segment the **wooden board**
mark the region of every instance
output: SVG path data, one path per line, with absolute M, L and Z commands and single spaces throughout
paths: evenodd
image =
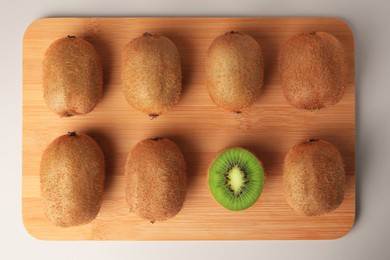
M 342 237 L 352 228 L 355 216 L 355 98 L 354 75 L 354 44 L 352 32 L 346 23 L 338 19 L 325 18 L 164 18 L 49 18 L 35 21 L 26 29 L 23 44 L 23 146 L 22 208 L 24 225 L 30 234 L 36 238 L 50 240 L 203 240 L 332 239 Z M 73 130 L 91 135 L 101 146 L 105 154 L 107 179 L 102 208 L 96 219 L 91 224 L 70 228 L 59 228 L 50 223 L 44 214 L 40 197 L 39 166 L 42 151 L 54 138 Z M 347 53 L 349 66 L 347 90 L 341 101 L 335 106 L 315 112 L 303 111 L 287 105 L 280 84 L 277 56 L 281 46 L 292 34 L 311 31 L 325 31 L 333 34 L 341 41 Z M 143 139 L 157 136 L 170 138 L 181 147 L 188 165 L 188 190 L 184 208 L 176 217 L 168 221 L 151 224 L 130 213 L 124 199 L 124 168 L 127 155 L 134 145 Z M 183 90 L 180 102 L 169 112 L 154 120 L 130 107 L 125 100 L 121 90 L 120 69 L 122 49 L 129 40 L 140 35 L 146 31 L 166 35 L 177 45 L 182 58 L 183 80 Z M 86 39 L 95 45 L 103 60 L 104 66 L 104 97 L 94 110 L 87 115 L 68 118 L 60 118 L 47 108 L 43 100 L 41 63 L 44 52 L 55 39 L 67 35 L 75 35 Z M 337 210 L 328 215 L 316 217 L 302 217 L 294 214 L 285 201 L 282 182 L 282 162 L 287 151 L 296 143 L 313 137 L 323 138 L 336 145 L 344 156 L 347 175 L 345 200 Z M 265 59 L 265 84 L 262 92 L 254 106 L 241 116 L 220 110 L 211 101 L 205 85 L 205 60 L 207 48 L 215 37 L 232 30 L 252 35 L 261 45 Z M 266 170 L 265 186 L 261 197 L 253 207 L 239 212 L 228 211 L 215 202 L 208 190 L 206 179 L 208 166 L 219 151 L 232 146 L 242 146 L 250 150 L 262 160 Z

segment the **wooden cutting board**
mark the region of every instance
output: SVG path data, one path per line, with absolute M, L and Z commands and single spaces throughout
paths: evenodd
M 23 42 L 23 155 L 22 204 L 24 226 L 36 238 L 50 240 L 227 240 L 332 239 L 342 237 L 352 228 L 355 216 L 355 97 L 354 74 L 354 44 L 352 31 L 343 20 L 330 18 L 163 18 L 49 18 L 35 21 L 26 30 Z M 102 207 L 98 217 L 91 223 L 80 227 L 60 228 L 50 223 L 44 214 L 40 197 L 39 166 L 41 155 L 46 146 L 56 137 L 73 130 L 90 135 L 99 143 L 105 153 L 107 179 Z M 324 31 L 334 34 L 344 46 L 348 57 L 348 84 L 345 95 L 337 105 L 315 112 L 299 110 L 287 104 L 281 89 L 278 68 L 278 53 L 282 44 L 291 36 L 299 32 Z M 176 217 L 165 222 L 149 223 L 130 213 L 124 200 L 124 168 L 127 155 L 134 145 L 143 139 L 157 136 L 169 138 L 176 142 L 182 150 L 188 165 L 188 189 L 184 208 Z M 177 46 L 182 57 L 183 80 L 183 90 L 180 102 L 169 112 L 154 120 L 130 107 L 122 94 L 120 75 L 121 53 L 127 41 L 146 32 L 167 35 Z M 95 45 L 104 62 L 104 96 L 93 112 L 86 115 L 67 118 L 60 118 L 46 107 L 43 99 L 41 65 L 44 52 L 54 40 L 67 35 L 73 35 L 84 38 Z M 282 165 L 285 154 L 296 143 L 313 137 L 326 139 L 336 145 L 344 157 L 347 175 L 345 200 L 337 210 L 328 215 L 316 217 L 304 217 L 295 215 L 288 206 L 283 194 Z M 255 38 L 261 46 L 265 57 L 265 83 L 262 93 L 252 108 L 241 116 L 223 111 L 215 106 L 209 97 L 205 84 L 205 58 L 208 47 L 215 37 L 232 30 L 249 34 Z M 208 189 L 206 180 L 209 165 L 219 151 L 232 146 L 241 146 L 250 150 L 262 160 L 266 171 L 265 187 L 261 196 L 254 206 L 244 211 L 232 212 L 225 209 L 215 202 Z

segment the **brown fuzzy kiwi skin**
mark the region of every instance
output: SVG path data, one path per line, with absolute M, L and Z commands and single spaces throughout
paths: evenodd
M 294 212 L 300 215 L 309 216 L 314 216 L 323 215 L 331 212 L 340 206 L 344 199 L 345 185 L 345 170 L 342 156 L 337 148 L 332 144 L 326 141 L 317 139 L 312 139 L 297 144 L 290 149 L 285 158 L 283 166 L 284 182 L 284 190 L 287 202 Z
M 68 227 L 86 224 L 95 219 L 101 207 L 105 176 L 105 165 L 103 153 L 99 146 L 92 138 L 85 134 L 77 134 L 74 132 L 70 132 L 66 135 L 60 136 L 50 143 L 43 153 L 40 165 L 40 181 L 41 195 L 45 213 L 49 220 L 54 224 L 61 227 Z
M 179 213 L 183 206 L 185 200 L 186 190 L 186 164 L 182 153 L 179 147 L 171 140 L 164 138 L 155 138 L 153 139 L 147 139 L 140 142 L 132 149 L 128 156 L 126 164 L 126 201 L 131 212 L 152 223 L 156 221 L 164 221 L 174 217 Z
M 103 86 L 103 72 L 101 59 L 94 46 L 85 40 L 74 36 L 69 36 L 55 40 L 49 47 L 44 54 L 43 63 L 43 91 L 44 99 L 49 108 L 62 117 L 66 117 L 84 114 L 91 112 L 99 102 L 102 96 Z
M 279 66 L 282 86 L 285 97 L 289 104 L 297 108 L 309 110 L 317 110 L 334 105 L 340 101 L 344 94 L 347 83 L 347 61 L 345 52 L 343 47 L 339 40 L 331 34 L 324 32 L 313 32 L 296 35 L 287 40 L 281 49 L 279 56 Z
M 164 36 L 155 34 L 145 33 L 141 36 L 133 39 L 125 46 L 122 56 L 122 87 L 124 95 L 129 104 L 137 110 L 147 114 L 154 118 L 168 111 L 179 102 L 182 86 L 182 78 L 180 54 L 175 44 L 168 38 Z
M 239 32 L 232 31 L 218 37 L 213 41 L 208 50 L 206 64 L 207 82 L 207 86 L 210 96 L 216 105 L 224 110 L 238 113 L 242 112 L 251 106 L 255 101 L 259 95 L 263 84 L 264 72 L 264 61 L 262 51 L 260 45 L 249 35 L 243 34 Z

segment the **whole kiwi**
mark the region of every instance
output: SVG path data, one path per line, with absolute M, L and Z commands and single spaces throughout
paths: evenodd
M 101 206 L 105 176 L 105 169 L 104 156 L 98 144 L 92 138 L 85 134 L 77 134 L 74 132 L 69 132 L 68 134 L 60 136 L 50 143 L 43 153 L 40 165 L 40 174 L 41 194 L 45 213 L 50 221 L 58 226 L 65 227 L 75 226 L 90 223 L 97 215 Z
M 132 150 L 128 156 L 126 167 L 126 200 L 131 212 L 153 223 L 156 221 L 163 221 L 174 217 L 181 209 L 185 200 L 186 188 L 186 164 L 182 153 L 180 149 L 175 143 L 168 139 L 164 138 L 153 138 L 144 140 L 138 143 Z
M 239 113 L 251 106 L 257 98 L 263 85 L 264 69 L 264 63 L 262 51 L 260 46 L 255 39 L 248 35 L 238 32 L 233 31 L 222 35 L 214 39 L 207 52 L 206 70 L 207 74 L 207 88 L 212 99 L 217 106 L 228 111 Z
M 70 36 L 58 39 L 51 44 L 46 51 L 43 60 L 43 92 L 45 101 L 49 108 L 62 117 L 90 113 L 101 99 L 103 87 L 103 72 L 101 59 L 94 46 L 85 40 L 74 36 Z
M 131 40 L 124 49 L 122 60 L 122 88 L 126 99 L 135 109 L 147 114 L 151 117 L 154 118 L 169 110 L 178 103 L 180 96 L 182 85 L 181 79 L 182 79 L 180 55 L 178 50 L 174 43 L 168 38 L 164 36 L 155 34 L 145 33 L 143 35 Z
M 344 199 L 345 181 L 345 170 L 342 156 L 337 148 L 332 144 L 326 141 L 317 139 L 309 139 L 311 140 L 299 143 L 292 147 L 285 157 L 283 168 L 284 176 L 284 190 L 287 201 L 290 206 L 297 214 L 309 216 L 322 215 L 330 212 L 338 208 Z
M 343 47 L 339 40 L 331 34 L 324 32 L 313 32 L 296 35 L 287 40 L 281 49 L 279 57 L 281 82 L 285 97 L 292 106 L 302 109 L 311 110 L 318 110 L 335 104 L 339 102 L 344 94 L 347 82 L 347 61 L 345 52 Z

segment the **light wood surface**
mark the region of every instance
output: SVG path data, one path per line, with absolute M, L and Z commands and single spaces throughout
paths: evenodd
M 23 42 L 23 152 L 22 201 L 23 221 L 26 229 L 34 237 L 47 240 L 226 240 L 335 239 L 347 234 L 352 227 L 355 217 L 355 96 L 354 73 L 354 44 L 352 32 L 346 23 L 338 19 L 325 18 L 152 18 L 48 18 L 35 21 L 26 30 Z M 96 219 L 88 225 L 69 228 L 56 227 L 48 221 L 44 214 L 40 197 L 39 166 L 42 151 L 56 137 L 73 130 L 90 135 L 99 143 L 105 153 L 107 178 L 102 208 Z M 315 112 L 300 110 L 290 106 L 286 102 L 281 89 L 278 68 L 278 52 L 282 44 L 291 36 L 298 32 L 325 31 L 333 34 L 341 41 L 347 53 L 349 66 L 347 90 L 340 103 L 332 107 Z M 124 194 L 124 170 L 127 154 L 139 140 L 156 136 L 169 138 L 177 143 L 184 153 L 188 168 L 188 189 L 184 208 L 176 217 L 165 222 L 149 223 L 130 213 L 126 206 Z M 179 103 L 169 112 L 154 120 L 128 106 L 121 90 L 120 70 L 122 49 L 129 40 L 145 32 L 163 34 L 170 38 L 177 46 L 181 55 L 183 74 L 183 92 Z M 41 65 L 44 51 L 56 39 L 67 35 L 73 35 L 87 39 L 95 45 L 103 60 L 104 66 L 104 96 L 95 109 L 87 115 L 68 118 L 61 118 L 48 109 L 43 99 Z M 296 143 L 313 137 L 322 138 L 336 145 L 344 157 L 347 175 L 346 192 L 343 204 L 331 214 L 317 217 L 303 217 L 295 215 L 287 205 L 283 194 L 282 164 L 285 154 Z M 262 47 L 265 59 L 265 84 L 261 94 L 253 107 L 240 116 L 220 110 L 213 103 L 208 94 L 205 84 L 205 60 L 207 48 L 215 37 L 232 30 L 247 33 L 254 37 Z M 256 154 L 264 164 L 266 175 L 265 185 L 261 196 L 254 206 L 244 211 L 232 212 L 221 207 L 212 197 L 207 186 L 207 172 L 209 165 L 219 151 L 232 146 L 242 146 Z

